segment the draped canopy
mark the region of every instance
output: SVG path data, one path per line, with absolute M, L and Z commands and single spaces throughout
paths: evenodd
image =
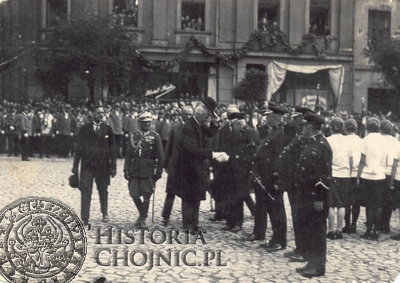
M 311 74 L 321 70 L 329 69 L 329 78 L 332 89 L 335 96 L 336 103 L 338 103 L 340 99 L 342 92 L 343 88 L 344 72 L 344 65 L 316 65 L 312 66 L 308 65 L 307 66 L 301 65 L 289 64 L 273 61 L 268 65 L 268 72 L 269 80 L 267 90 L 267 100 L 270 100 L 273 94 L 280 88 L 284 81 L 288 70 L 293 72 Z

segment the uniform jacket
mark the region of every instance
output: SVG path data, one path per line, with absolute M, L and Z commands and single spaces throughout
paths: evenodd
M 199 201 L 205 199 L 206 181 L 207 168 L 206 168 L 204 160 L 212 158 L 212 148 L 205 147 L 205 136 L 211 137 L 215 135 L 218 129 L 218 125 L 211 123 L 210 127 L 200 126 L 193 116 L 184 126 L 182 132 L 182 144 L 180 157 L 181 169 L 180 176 L 182 184 L 182 199 L 189 201 Z
M 96 133 L 92 123 L 89 123 L 81 127 L 79 131 L 76 151 L 73 164 L 74 168 L 78 168 L 80 161 L 81 163 L 81 172 L 85 170 L 92 169 L 100 176 L 109 175 L 111 169 L 116 170 L 116 161 L 115 138 L 113 133 L 111 127 L 103 123 L 100 123 L 100 128 Z
M 273 127 L 272 130 L 261 143 L 261 144 L 256 154 L 255 165 L 255 169 L 261 178 L 262 182 L 268 189 L 272 189 L 273 185 L 277 182 L 278 174 L 278 160 L 279 156 L 288 142 L 285 135 L 284 131 L 284 127 L 282 125 Z
M 301 207 L 312 206 L 312 202 L 316 200 L 321 201 L 327 201 L 328 191 L 330 184 L 332 168 L 332 150 L 326 138 L 321 134 L 304 140 L 304 147 L 300 155 L 295 173 L 296 189 L 296 206 Z M 320 181 L 323 185 L 317 185 Z
M 123 133 L 123 125 L 124 115 L 122 111 L 117 111 L 113 110 L 110 114 L 109 118 L 110 124 L 111 127 L 114 133 L 114 135 L 122 135 Z
M 125 160 L 124 172 L 127 172 L 131 178 L 154 178 L 159 179 L 161 176 L 163 168 L 164 157 L 162 143 L 159 135 L 151 130 L 144 134 L 142 131 L 138 131 L 129 136 L 130 138 L 127 153 Z
M 233 133 L 229 141 L 229 145 L 226 151 L 229 156 L 229 160 L 227 164 L 230 168 L 231 173 L 230 176 L 230 181 L 232 185 L 226 193 L 230 198 L 241 198 L 245 197 L 249 194 L 250 178 L 250 173 L 251 165 L 255 151 L 259 142 L 258 134 L 254 128 L 246 127 L 238 133 Z

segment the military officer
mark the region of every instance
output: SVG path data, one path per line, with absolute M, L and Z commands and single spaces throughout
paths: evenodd
M 295 238 L 295 250 L 285 253 L 285 257 L 290 257 L 290 261 L 303 262 L 304 260 L 301 255 L 300 248 L 301 250 L 301 243 L 299 242 L 298 231 L 298 220 L 295 195 L 295 180 L 294 176 L 296 169 L 296 165 L 299 159 L 300 154 L 304 147 L 304 141 L 302 133 L 302 127 L 306 121 L 304 119 L 304 114 L 308 112 L 314 112 L 311 110 L 301 106 L 295 106 L 295 113 L 292 113 L 290 124 L 296 129 L 296 135 L 283 150 L 279 157 L 278 164 L 278 185 L 280 190 L 287 192 L 288 197 L 291 208 L 293 227 Z
M 297 268 L 296 271 L 307 277 L 323 276 L 325 272 L 327 243 L 326 238 L 328 206 L 328 194 L 330 183 L 332 167 L 332 150 L 321 130 L 324 120 L 321 116 L 314 113 L 309 112 L 304 115 L 304 119 L 308 122 L 303 126 L 304 147 L 300 155 L 295 174 L 296 186 L 296 205 L 298 216 L 298 234 L 300 237 L 299 242 L 301 242 L 301 255 L 308 262 L 303 268 Z
M 136 227 L 142 229 L 147 229 L 145 221 L 147 217 L 150 201 L 156 181 L 161 178 L 163 166 L 163 149 L 160 136 L 155 132 L 150 130 L 150 126 L 152 119 L 151 113 L 145 112 L 139 115 L 139 130 L 131 134 L 130 137 L 124 168 L 124 176 L 128 181 L 129 192 L 139 212 L 139 217 L 135 223 Z
M 277 167 L 278 159 L 281 152 L 288 142 L 285 137 L 283 116 L 286 112 L 284 108 L 271 104 L 268 109 L 273 112 L 267 118 L 267 122 L 270 128 L 270 132 L 262 142 L 260 147 L 256 155 L 255 164 L 255 169 L 267 191 L 271 195 L 269 196 L 257 186 L 255 190 L 256 198 L 256 206 L 254 232 L 254 236 L 250 237 L 250 240 L 264 240 L 267 226 L 267 213 L 270 217 L 273 232 L 272 239 L 267 243 L 261 245 L 270 252 L 274 252 L 280 250 L 285 249 L 287 244 L 286 233 L 286 214 L 283 201 L 283 191 L 279 190 L 277 183 L 278 172 Z

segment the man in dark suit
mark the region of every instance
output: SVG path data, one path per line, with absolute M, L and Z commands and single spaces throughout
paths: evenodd
M 214 158 L 220 161 L 227 161 L 228 157 L 226 153 L 219 153 L 213 152 L 212 148 L 207 148 L 205 138 L 214 136 L 219 128 L 219 125 L 216 119 L 211 120 L 211 116 L 217 117 L 214 111 L 216 107 L 216 102 L 212 98 L 208 97 L 202 100 L 203 103 L 196 107 L 195 114 L 184 126 L 182 132 L 182 144 L 180 156 L 181 169 L 180 171 L 182 186 L 182 212 L 183 228 L 193 234 L 199 230 L 198 224 L 199 210 L 201 200 L 205 200 L 206 184 L 206 172 L 205 160 Z
M 102 222 L 108 222 L 108 195 L 107 188 L 110 182 L 110 174 L 113 178 L 116 174 L 116 163 L 115 140 L 111 127 L 102 122 L 102 117 L 104 113 L 103 107 L 99 106 L 94 110 L 93 117 L 93 122 L 82 126 L 79 132 L 76 152 L 73 164 L 72 172 L 77 175 L 79 162 L 81 162 L 80 180 L 81 200 L 81 218 L 85 225 L 88 225 L 89 221 L 91 196 L 92 194 L 93 180 L 95 180 L 100 197 L 101 211 L 103 215 Z
M 182 108 L 182 113 L 181 118 L 172 128 L 169 135 L 168 141 L 165 152 L 165 162 L 164 160 L 165 167 L 168 173 L 168 176 L 166 188 L 166 197 L 162 214 L 163 219 L 163 223 L 166 227 L 168 225 L 173 204 L 176 195 L 181 197 L 181 183 L 179 179 L 180 175 L 180 170 L 179 155 L 181 143 L 182 130 L 185 124 L 193 115 L 193 108 L 190 106 L 186 106 Z

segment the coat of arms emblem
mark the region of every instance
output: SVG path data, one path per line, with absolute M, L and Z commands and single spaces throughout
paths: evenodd
M 87 240 L 84 227 L 79 218 L 70 208 L 56 200 L 41 198 L 23 198 L 9 205 L 0 212 L 0 273 L 11 282 L 70 282 L 78 273 L 83 265 L 87 250 Z

